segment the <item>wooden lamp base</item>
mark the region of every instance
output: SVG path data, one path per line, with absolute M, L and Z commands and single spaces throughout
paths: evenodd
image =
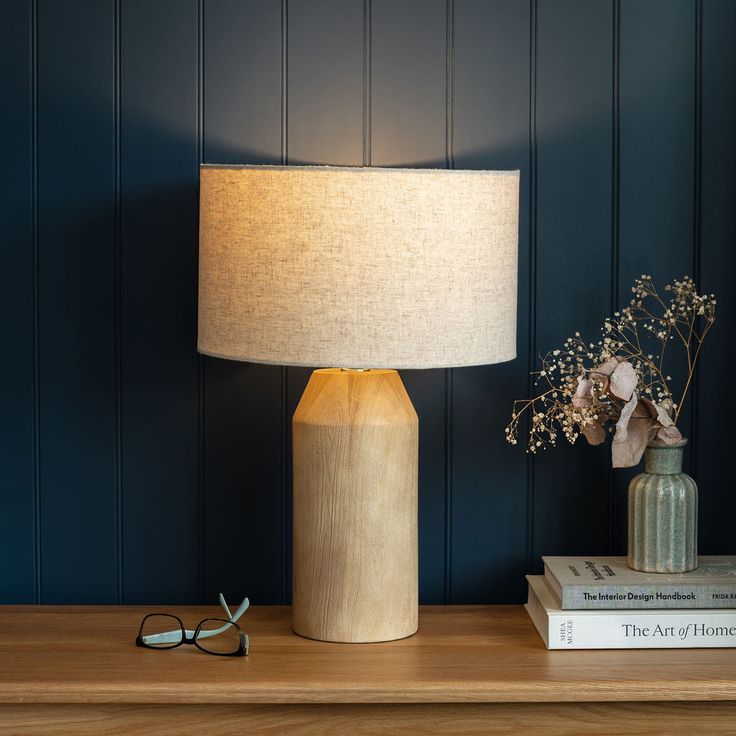
M 293 418 L 293 588 L 292 625 L 296 634 L 323 641 L 346 642 L 375 642 L 395 640 L 415 634 L 418 623 L 418 418 L 396 370 L 349 371 L 338 369 L 314 370 Z

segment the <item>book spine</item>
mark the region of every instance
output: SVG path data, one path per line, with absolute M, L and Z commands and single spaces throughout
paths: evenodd
M 630 613 L 592 614 L 571 611 L 563 613 L 549 613 L 547 645 L 549 649 L 697 648 L 736 647 L 736 612 L 711 611 L 702 613 L 692 612 L 663 613 L 659 615 Z
M 619 585 L 593 586 L 579 585 L 562 587 L 560 605 L 562 609 L 584 610 L 607 609 L 719 609 L 736 609 L 736 590 L 733 585 L 689 586 L 656 584 L 658 585 Z

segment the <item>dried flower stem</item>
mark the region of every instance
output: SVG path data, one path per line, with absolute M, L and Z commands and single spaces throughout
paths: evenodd
M 555 445 L 560 430 L 569 442 L 574 443 L 582 432 L 591 444 L 599 444 L 622 418 L 657 434 L 665 441 L 674 442 L 679 436 L 675 426 L 689 391 L 705 338 L 715 321 L 716 300 L 714 295 L 698 295 L 692 279 L 687 276 L 664 287 L 673 297 L 667 302 L 655 287 L 650 276 L 642 275 L 632 286 L 633 297 L 628 306 L 604 321 L 601 339 L 596 343 L 586 343 L 578 332 L 561 346 L 541 357 L 541 369 L 532 373 L 535 386 L 542 384 L 544 389 L 531 399 L 514 400 L 511 420 L 505 431 L 508 442 L 517 445 L 519 422 L 524 415 L 531 415 L 527 452 Z M 665 352 L 672 339 L 682 345 L 687 363 L 687 376 L 678 402 L 674 403 L 670 377 L 665 370 Z M 659 347 L 648 350 L 651 341 Z

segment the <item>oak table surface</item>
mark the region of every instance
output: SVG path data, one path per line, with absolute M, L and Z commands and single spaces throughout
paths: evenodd
M 383 644 L 341 644 L 312 641 L 292 634 L 288 606 L 251 607 L 239 622 L 251 638 L 250 657 L 214 657 L 187 645 L 166 652 L 137 648 L 134 642 L 142 616 L 149 612 L 168 612 L 179 616 L 189 628 L 203 618 L 220 615 L 216 607 L 153 606 L 139 607 L 55 606 L 0 606 L 0 704 L 278 704 L 601 703 L 615 701 L 736 701 L 736 649 L 609 650 L 605 651 L 547 651 L 522 606 L 421 606 L 418 633 L 410 638 Z

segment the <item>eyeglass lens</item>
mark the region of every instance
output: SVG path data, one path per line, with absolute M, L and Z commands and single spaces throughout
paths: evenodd
M 182 641 L 183 635 L 180 622 L 174 617 L 164 614 L 153 614 L 146 617 L 141 630 L 141 634 L 147 646 L 155 648 L 165 649 L 175 647 Z M 163 632 L 168 632 L 166 636 L 162 636 Z
M 218 654 L 229 654 L 237 652 L 240 647 L 240 641 L 239 630 L 237 626 L 224 620 L 212 619 L 206 619 L 199 625 L 196 639 L 197 645 L 202 649 L 208 652 Z

